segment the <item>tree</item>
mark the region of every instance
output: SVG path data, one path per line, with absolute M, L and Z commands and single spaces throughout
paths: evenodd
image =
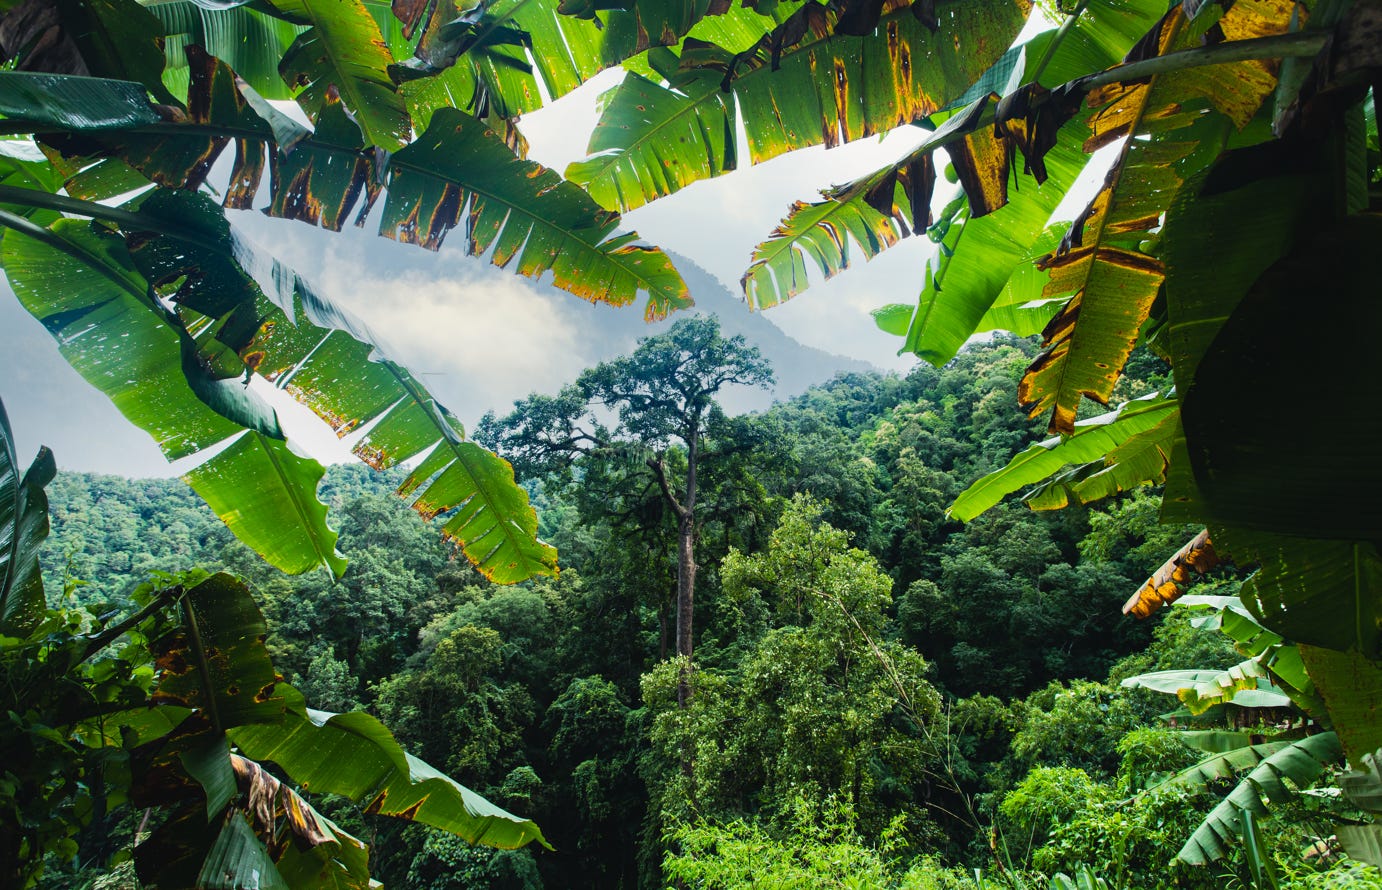
M 694 601 L 695 596 L 698 477 L 707 425 L 721 412 L 714 397 L 728 385 L 767 387 L 773 382 L 771 369 L 755 347 L 749 347 L 741 336 L 723 338 L 714 316 L 697 316 L 677 321 L 665 334 L 643 338 L 631 355 L 590 368 L 556 397 L 535 395 L 516 403 L 515 411 L 500 420 L 491 414 L 482 420 L 478 437 L 512 460 L 522 476 L 567 469 L 580 454 L 638 453 L 677 525 L 677 579 L 675 609 L 675 653 L 690 662 L 693 651 Z M 676 464 L 669 460 L 671 447 L 681 445 L 682 479 L 675 479 Z M 684 704 L 690 688 L 684 681 L 679 688 L 679 700 Z M 618 422 L 612 427 L 606 427 L 604 412 L 613 412 Z

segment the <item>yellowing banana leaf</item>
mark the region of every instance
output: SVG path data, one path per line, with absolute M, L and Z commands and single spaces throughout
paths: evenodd
M 625 306 L 643 292 L 649 294 L 645 315 L 651 321 L 692 303 L 685 284 L 663 251 L 636 243 L 636 233 L 614 235 L 619 216 L 597 206 L 584 192 L 534 162 L 517 159 L 494 133 L 471 117 L 449 108 L 436 112 L 429 128 L 418 140 L 392 157 L 381 231 L 387 237 L 437 250 L 448 232 L 465 219 L 466 252 L 478 256 L 490 251 L 491 261 L 502 269 L 512 263 L 519 274 L 536 277 L 550 270 L 555 285 L 584 298 Z
M 1139 618 L 1146 618 L 1158 609 L 1179 599 L 1193 572 L 1201 575 L 1219 563 L 1207 529 L 1200 532 L 1165 562 L 1125 603 L 1122 610 L 1125 615 L 1130 613 Z
M 404 102 L 386 70 L 392 60 L 376 22 L 359 0 L 271 0 L 270 5 L 293 22 L 312 26 L 296 38 L 280 61 L 280 73 L 291 86 L 301 87 L 297 100 L 310 119 L 317 120 L 330 88 L 334 87 L 355 119 L 367 144 L 391 151 L 401 148 L 411 136 L 411 125 Z
M 245 755 L 258 762 L 273 761 L 301 788 L 307 792 L 339 794 L 365 806 L 366 811 L 419 822 L 454 833 L 470 842 L 513 850 L 534 841 L 547 845 L 539 828 L 532 822 L 512 815 L 404 752 L 383 725 L 365 713 L 332 714 L 308 709 L 292 687 L 280 687 L 280 692 L 289 698 L 289 712 L 281 725 L 249 725 L 230 730 L 230 738 Z
M 616 92 L 604 111 L 590 149 L 601 154 L 572 168 L 568 173 L 579 182 L 599 182 L 595 193 L 628 209 L 673 192 L 699 178 L 733 169 L 732 142 L 723 136 L 734 129 L 731 94 L 742 114 L 753 164 L 810 145 L 833 146 L 883 132 L 934 113 L 965 92 L 1001 56 L 1023 25 L 1028 7 L 1024 0 L 978 0 L 937 4 L 937 16 L 945 25 L 935 33 L 912 14 L 909 4 L 889 1 L 876 28 L 860 38 L 835 34 L 838 12 L 809 2 L 750 49 L 738 54 L 699 40 L 684 42 L 677 71 L 661 66 L 670 77 L 668 84 Z M 685 141 L 663 142 L 660 133 L 678 133 Z M 658 172 L 664 166 L 676 169 L 674 177 L 664 177 Z M 728 95 L 713 89 L 713 78 L 719 78 Z
M 1019 401 L 1032 417 L 1052 409 L 1051 432 L 1071 432 L 1083 396 L 1105 405 L 1165 275 L 1160 262 L 1138 250 L 1140 234 L 1157 225 L 1188 177 L 1211 160 L 1230 130 L 1222 121 L 1245 127 L 1276 83 L 1268 65 L 1253 61 L 1184 70 L 1151 77 L 1147 82 L 1111 85 L 1090 94 L 1091 149 L 1120 137 L 1129 137 L 1104 187 L 1072 229 L 1070 242 L 1044 263 L 1051 272 L 1049 296 L 1074 295 L 1044 333 L 1045 349 L 1032 364 L 1019 387 Z M 1218 23 L 1225 35 L 1283 33 L 1291 24 L 1294 6 L 1282 0 L 1257 0 L 1233 6 Z M 1150 56 L 1192 45 L 1200 37 L 1179 6 L 1171 11 L 1139 48 Z M 1221 117 L 1200 113 L 1203 106 L 1211 106 Z
M 949 515 L 968 522 L 1013 492 L 1049 477 L 1067 466 L 1100 460 L 1135 435 L 1158 426 L 1179 409 L 1176 399 L 1153 394 L 1125 404 L 1115 411 L 1080 422 L 1071 436 L 1053 437 L 1033 445 L 1013 458 L 1007 466 L 978 480 L 957 498 L 948 511 Z
M 48 502 L 44 487 L 55 477 L 56 467 L 52 453 L 45 447 L 41 449 L 27 470 L 21 471 L 7 414 L 0 403 L 0 489 L 0 632 L 15 636 L 33 627 L 46 605 L 38 559 L 39 550 L 49 531 Z

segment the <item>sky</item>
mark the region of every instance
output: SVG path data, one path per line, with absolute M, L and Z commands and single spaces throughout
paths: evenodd
M 488 409 L 502 410 L 531 391 L 553 392 L 584 368 L 628 350 L 628 339 L 605 336 L 607 328 L 629 326 L 610 313 L 638 313 L 639 309 L 595 306 L 538 282 L 497 269 L 450 246 L 436 253 L 377 237 L 374 226 L 334 233 L 248 211 L 233 211 L 230 220 L 243 233 L 313 281 L 331 299 L 360 315 L 467 425 Z M 691 259 L 735 292 L 755 245 L 766 238 L 795 200 L 816 200 L 820 189 L 855 178 L 896 160 L 925 136 L 919 128 L 903 127 L 882 139 L 866 139 L 833 149 L 808 148 L 688 188 L 623 216 L 623 228 L 637 230 L 644 240 Z M 24 461 L 42 442 L 53 448 L 60 468 L 148 477 L 185 472 L 187 465 L 169 466 L 148 436 L 124 420 L 106 398 L 75 374 L 60 356 L 55 342 L 0 282 L 0 366 L 6 386 L 1 390 Z M 896 355 L 901 341 L 876 329 L 869 312 L 882 304 L 915 301 L 935 245 L 914 236 L 827 282 L 819 280 L 792 301 L 764 313 L 768 320 L 805 345 L 905 373 L 916 359 Z M 532 159 L 559 171 L 582 156 L 596 120 L 596 97 L 619 82 L 620 71 L 607 71 L 571 94 L 522 120 Z M 284 397 L 277 402 L 291 441 L 324 462 L 346 460 L 349 455 L 307 411 Z

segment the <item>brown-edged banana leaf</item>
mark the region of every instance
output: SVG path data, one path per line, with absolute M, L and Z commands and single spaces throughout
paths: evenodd
M 499 137 L 472 117 L 451 109 L 440 109 L 422 137 L 392 157 L 381 232 L 391 238 L 436 249 L 450 230 L 465 220 L 465 250 L 472 255 L 490 254 L 491 262 L 502 268 L 512 263 L 517 273 L 535 277 L 551 270 L 555 285 L 584 298 L 623 305 L 633 301 L 641 291 L 649 294 L 645 315 L 651 321 L 692 303 L 685 284 L 663 251 L 637 243 L 635 233 L 615 234 L 619 216 L 599 207 L 581 190 L 537 163 L 515 158 Z
M 1219 560 L 1206 529 L 1200 532 L 1163 563 L 1124 604 L 1122 611 L 1140 618 L 1148 617 L 1163 606 L 1179 600 L 1191 578 L 1192 572 L 1202 574 L 1217 565 Z
M 1165 9 L 1151 0 L 1123 3 L 1094 0 L 1063 32 L 1045 32 L 1007 53 L 951 106 L 956 110 L 935 134 L 895 163 L 852 182 L 823 192 L 827 202 L 796 205 L 769 241 L 759 244 L 741 283 L 750 304 L 765 308 L 786 300 L 808 286 L 803 259 L 809 255 L 827 279 L 851 265 L 846 234 L 852 236 L 865 260 L 928 224 L 930 189 L 918 187 L 934 150 L 946 142 L 952 130 L 965 132 L 946 150 L 959 153 L 961 180 L 977 205 L 985 188 L 996 190 L 994 175 L 1007 177 L 1006 148 L 986 172 L 976 168 L 974 139 L 988 136 L 989 97 L 1014 95 L 1042 62 L 1047 79 L 1053 72 L 1071 78 L 1115 64 Z M 983 318 L 986 305 L 992 309 L 997 291 L 1017 270 L 1055 247 L 1033 254 L 1031 247 L 1087 160 L 1082 147 L 1088 132 L 1078 125 L 1060 126 L 1066 113 L 1055 100 L 1050 110 L 1041 114 L 1040 125 L 1057 133 L 1051 144 L 1020 143 L 1030 171 L 1041 170 L 1036 185 L 1022 180 L 1020 187 L 990 197 L 1016 205 L 1002 209 L 1002 218 L 980 223 L 987 215 L 973 212 L 972 229 L 960 244 L 960 262 L 947 274 L 945 298 L 940 298 L 935 281 L 929 282 L 909 319 L 903 348 L 940 367 L 952 358 L 966 339 L 977 331 L 999 329 L 1038 333 L 1057 309 L 1052 303 L 1034 313 L 1009 313 L 996 319 Z M 901 328 L 901 306 L 887 308 L 888 332 Z M 979 254 L 971 264 L 964 255 L 970 252 Z
M 1051 409 L 1050 432 L 1071 432 L 1082 397 L 1105 405 L 1165 277 L 1161 261 L 1140 251 L 1141 234 L 1156 226 L 1186 180 L 1214 159 L 1233 128 L 1247 126 L 1276 83 L 1267 63 L 1250 61 L 1170 72 L 1142 81 L 1099 88 L 1087 97 L 1092 109 L 1090 149 L 1127 137 L 1102 190 L 1072 228 L 1070 241 L 1042 264 L 1051 271 L 1050 296 L 1072 295 L 1071 300 L 1044 332 L 1045 348 L 1020 382 L 1018 396 L 1024 410 L 1035 417 Z M 1293 19 L 1294 5 L 1283 0 L 1255 0 L 1233 6 L 1215 25 L 1230 39 L 1285 32 Z M 1178 6 L 1139 44 L 1138 53 L 1149 57 L 1196 44 L 1205 25 L 1189 21 Z
M 52 453 L 44 446 L 27 469 L 22 471 L 15 451 L 14 438 L 5 409 L 0 402 L 0 486 L 0 632 L 15 636 L 33 627 L 40 618 L 46 605 L 38 559 L 39 551 L 49 531 L 48 502 L 44 487 L 54 478 L 56 467 Z
M 279 70 L 287 84 L 301 89 L 295 97 L 309 118 L 316 121 L 330 89 L 334 87 L 358 124 L 367 145 L 393 151 L 408 143 L 412 130 L 405 103 L 387 71 L 392 58 L 374 19 L 359 0 L 264 0 L 294 24 L 309 25 L 309 29 L 298 36 L 282 57 Z
M 366 812 L 406 819 L 446 830 L 474 843 L 512 849 L 534 841 L 547 845 L 538 826 L 503 810 L 403 751 L 382 723 L 365 713 L 332 714 L 308 709 L 294 689 L 278 687 L 290 704 L 285 722 L 278 725 L 245 725 L 228 732 L 235 745 L 252 760 L 276 763 L 303 791 L 338 794 L 365 806 Z
M 877 27 L 863 37 L 835 35 L 837 11 L 809 2 L 749 50 L 735 53 L 706 42 L 685 41 L 675 71 L 669 63 L 659 67 L 671 79 L 661 87 L 650 84 L 616 92 L 605 108 L 589 148 L 596 156 L 567 171 L 575 181 L 592 185 L 593 193 L 625 210 L 672 192 L 699 178 L 733 169 L 733 110 L 736 102 L 746 131 L 751 162 L 758 163 L 794 149 L 815 145 L 832 146 L 877 134 L 935 113 L 963 93 L 1001 56 L 1023 25 L 1028 7 L 1024 0 L 979 0 L 936 4 L 939 30 L 933 31 L 902 2 L 886 2 Z M 674 142 L 660 138 L 666 132 L 683 137 Z M 675 167 L 676 176 L 663 176 L 663 167 Z

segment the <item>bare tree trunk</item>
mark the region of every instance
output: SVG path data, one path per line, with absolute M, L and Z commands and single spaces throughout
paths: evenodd
M 693 653 L 693 625 L 695 580 L 697 568 L 694 557 L 695 509 L 697 490 L 697 474 L 699 419 L 698 415 L 693 421 L 687 435 L 687 474 L 684 500 L 678 512 L 678 576 L 676 628 L 677 655 L 685 659 L 678 681 L 678 704 L 680 708 L 688 708 L 692 697 L 690 685 L 691 661 Z
M 679 518 L 678 537 L 678 576 L 676 610 L 676 654 L 685 658 L 687 663 L 683 665 L 678 683 L 678 705 L 683 708 L 689 706 L 691 695 L 689 684 L 690 660 L 693 654 L 693 624 L 695 579 L 697 567 L 694 558 L 694 520 L 689 514 Z

